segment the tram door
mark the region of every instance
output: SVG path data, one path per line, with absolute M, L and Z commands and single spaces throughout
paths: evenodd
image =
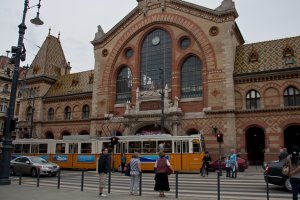
M 69 143 L 69 154 L 72 154 L 72 155 L 69 155 L 73 158 L 71 158 L 72 162 L 72 168 L 74 166 L 74 162 L 75 158 L 77 155 L 73 155 L 75 154 L 78 154 L 78 143 Z
M 174 146 L 175 160 L 173 161 L 175 166 L 175 170 L 188 170 L 189 168 L 189 155 L 188 157 L 189 151 L 189 141 L 187 140 L 183 140 L 179 141 L 174 141 Z

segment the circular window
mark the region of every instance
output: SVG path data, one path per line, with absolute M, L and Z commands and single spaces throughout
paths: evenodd
M 191 42 L 189 38 L 184 38 L 182 39 L 181 39 L 180 43 L 180 47 L 183 49 L 187 49 L 190 45 Z
M 133 49 L 129 48 L 125 50 L 125 57 L 128 58 L 132 57 L 133 53 Z
M 209 31 L 209 32 L 211 36 L 215 36 L 218 35 L 219 31 L 218 27 L 214 26 L 212 26 Z

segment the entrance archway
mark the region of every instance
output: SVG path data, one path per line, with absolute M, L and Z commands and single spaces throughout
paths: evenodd
M 264 159 L 265 141 L 265 137 L 264 130 L 260 128 L 256 127 L 250 127 L 246 132 L 246 141 L 248 157 L 248 160 L 250 164 L 263 164 Z
M 284 145 L 287 149 L 290 154 L 293 146 L 298 146 L 300 149 L 300 125 L 292 125 L 288 127 L 284 130 Z

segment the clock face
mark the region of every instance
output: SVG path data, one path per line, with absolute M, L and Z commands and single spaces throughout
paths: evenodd
M 152 44 L 154 45 L 158 45 L 160 41 L 160 38 L 157 36 L 156 36 L 152 38 Z

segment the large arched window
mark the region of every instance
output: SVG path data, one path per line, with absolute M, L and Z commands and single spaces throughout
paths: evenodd
M 51 107 L 48 111 L 48 121 L 50 121 L 54 120 L 54 109 L 52 108 Z
M 88 119 L 89 117 L 89 106 L 88 105 L 84 105 L 82 111 L 82 119 Z
M 122 68 L 117 77 L 116 88 L 116 103 L 125 103 L 129 100 L 130 102 L 131 98 L 132 79 L 132 74 L 130 69 L 127 67 L 123 68 Z
M 64 119 L 66 120 L 70 120 L 71 118 L 71 108 L 68 106 L 67 106 L 64 111 Z
M 33 113 L 33 109 L 30 105 L 30 107 L 28 107 L 26 115 L 26 121 L 31 121 L 32 119 Z
M 251 90 L 247 93 L 246 98 L 246 109 L 256 109 L 260 108 L 260 94 L 255 90 Z
M 183 63 L 181 70 L 181 98 L 201 97 L 202 95 L 202 66 L 201 62 L 198 58 L 194 56 L 189 56 Z
M 171 83 L 171 79 L 172 47 L 172 43 L 171 38 L 167 32 L 161 29 L 156 29 L 147 35 L 142 44 L 141 53 L 141 63 L 140 82 L 140 86 L 141 90 L 146 90 L 152 88 L 164 88 L 167 83 L 169 87 Z
M 299 90 L 296 88 L 292 86 L 288 87 L 284 92 L 284 106 L 299 106 L 300 104 L 300 97 Z

